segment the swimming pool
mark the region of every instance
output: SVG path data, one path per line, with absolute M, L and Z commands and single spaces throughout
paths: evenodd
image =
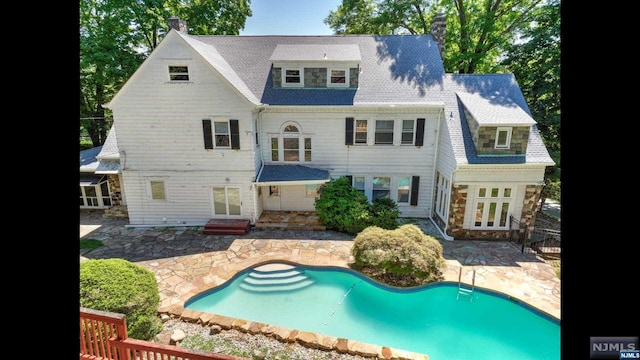
M 186 302 L 184 308 L 311 332 L 425 354 L 432 360 L 466 359 L 555 360 L 560 359 L 560 325 L 558 320 L 547 314 L 500 293 L 476 287 L 471 295 L 458 295 L 458 283 L 444 282 L 413 288 L 395 288 L 378 283 L 352 270 L 335 267 L 319 267 L 280 263 L 267 263 L 244 270 L 222 285 L 198 295 Z

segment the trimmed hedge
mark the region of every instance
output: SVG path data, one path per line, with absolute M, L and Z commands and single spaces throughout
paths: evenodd
M 410 274 L 429 282 L 439 279 L 441 269 L 445 264 L 442 246 L 438 240 L 431 236 L 424 233 L 420 228 L 413 224 L 405 224 L 394 230 L 387 230 L 374 226 L 366 228 L 355 237 L 351 251 L 357 266 L 373 266 L 394 274 Z
M 80 306 L 97 310 L 113 312 L 126 315 L 128 335 L 133 338 L 143 340 L 150 340 L 162 330 L 162 323 L 157 314 L 160 299 L 158 286 L 153 272 L 139 265 L 123 259 L 114 258 L 110 259 L 98 259 L 80 262 Z
M 365 196 L 351 185 L 350 181 L 345 177 L 340 177 L 322 185 L 318 190 L 319 194 L 315 201 L 316 213 L 327 229 L 353 234 L 357 234 L 368 226 L 376 226 L 387 229 L 397 229 L 399 212 L 397 205 L 392 199 L 384 198 L 375 200 L 370 204 Z

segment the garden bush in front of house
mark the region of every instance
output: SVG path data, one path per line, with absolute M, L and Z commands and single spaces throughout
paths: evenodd
M 426 283 L 441 279 L 441 269 L 445 264 L 442 246 L 438 240 L 431 236 L 424 233 L 420 228 L 413 224 L 405 224 L 394 230 L 387 230 L 374 226 L 369 227 L 360 232 L 354 239 L 351 252 L 354 258 L 356 266 L 362 267 L 369 266 L 375 267 L 389 273 L 404 275 L 409 274 L 421 279 Z
M 162 323 L 157 314 L 160 299 L 158 285 L 155 278 L 155 274 L 142 266 L 123 259 L 113 258 L 109 259 L 97 259 L 80 262 L 80 306 L 96 310 L 119 313 L 126 315 L 128 337 L 143 340 L 150 340 L 162 330 Z
M 397 229 L 399 212 L 397 205 L 392 199 L 385 198 L 373 200 L 371 205 L 364 195 L 352 186 L 348 178 L 340 177 L 322 185 L 318 190 L 318 196 L 315 201 L 315 209 L 318 216 L 327 229 L 334 230 L 351 234 L 356 234 L 370 226 L 377 226 L 386 229 Z

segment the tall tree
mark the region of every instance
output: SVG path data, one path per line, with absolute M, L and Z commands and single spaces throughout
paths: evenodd
M 94 146 L 103 144 L 111 124 L 110 116 L 102 106 L 108 102 L 159 43 L 168 30 L 168 19 L 172 16 L 177 16 L 186 21 L 190 34 L 238 34 L 244 27 L 246 19 L 251 16 L 250 0 L 80 0 L 80 128 L 84 128 L 88 133 Z
M 535 21 L 530 23 L 530 26 L 522 29 L 522 34 L 519 41 L 507 48 L 502 64 L 512 72 L 518 81 L 545 143 L 556 163 L 556 167 L 548 168 L 543 195 L 559 200 L 561 125 L 561 28 L 561 17 L 560 0 L 549 0 L 545 5 L 535 11 Z
M 504 48 L 513 41 L 521 26 L 528 24 L 532 20 L 533 10 L 544 0 L 440 0 L 432 5 L 427 0 L 343 0 L 336 11 L 331 11 L 324 21 L 328 25 L 338 34 L 430 34 L 430 24 L 435 14 L 441 12 L 445 14 L 447 21 L 444 60 L 445 71 L 452 73 L 496 72 L 499 57 Z
M 133 15 L 132 7 L 121 0 L 81 0 L 80 7 L 80 126 L 84 128 L 88 133 L 95 147 L 104 143 L 111 122 L 102 105 L 106 103 L 124 83 L 144 59 L 143 55 L 136 51 L 135 47 L 140 41 L 139 34 L 130 30 L 131 19 Z

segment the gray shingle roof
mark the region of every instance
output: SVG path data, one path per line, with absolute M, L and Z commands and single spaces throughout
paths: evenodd
M 119 151 L 117 143 L 116 131 L 114 126 L 112 126 L 109 131 L 105 140 L 105 142 L 102 146 L 102 150 L 100 152 L 97 156 L 100 159 L 119 159 Z
M 360 106 L 406 104 L 443 104 L 454 155 L 458 163 L 490 164 L 509 163 L 542 163 L 548 165 L 554 164 L 543 143 L 536 126 L 532 125 L 526 156 L 477 157 L 462 107 L 464 106 L 482 121 L 527 123 L 532 124 L 533 120 L 520 88 L 512 74 L 445 74 L 437 44 L 430 35 L 357 35 L 321 36 L 230 36 L 224 35 L 200 36 L 177 33 L 187 41 L 250 101 L 256 104 L 301 106 L 306 105 L 331 105 Z M 301 57 L 312 57 L 320 49 L 335 47 L 344 59 L 349 57 L 354 46 L 358 47 L 361 58 L 359 65 L 359 88 L 352 89 L 273 88 L 271 75 L 272 57 L 274 51 L 278 58 L 284 58 L 286 54 L 292 55 L 296 45 L 313 51 Z
M 94 172 L 97 166 L 98 166 L 98 162 L 96 158 L 99 153 L 102 150 L 103 146 L 98 146 L 80 151 L 80 172 Z
M 262 103 L 273 105 L 348 105 L 371 104 L 391 104 L 399 102 L 415 102 L 430 103 L 432 98 L 428 90 L 431 85 L 441 85 L 444 70 L 437 45 L 431 35 L 383 35 L 304 36 L 201 36 L 180 34 L 192 44 L 199 43 L 197 49 L 214 48 L 216 53 L 224 60 L 224 67 L 228 66 L 235 73 L 235 77 L 228 77 L 229 81 L 241 91 L 246 88 Z M 357 46 L 361 55 L 359 82 L 360 86 L 357 90 L 349 89 L 305 89 L 273 88 L 271 78 L 272 55 L 278 45 L 303 45 L 313 49 L 330 45 L 344 45 L 350 48 Z M 431 91 L 440 92 L 439 86 Z
M 502 164 L 527 163 L 537 163 L 552 165 L 553 161 L 549 155 L 536 126 L 532 125 L 525 156 L 506 156 L 484 157 L 478 156 L 476 152 L 463 108 L 463 102 L 458 100 L 458 94 L 464 93 L 463 97 L 474 99 L 472 106 L 476 112 L 483 114 L 494 112 L 494 108 L 511 113 L 517 113 L 521 120 L 530 117 L 530 111 L 513 74 L 450 74 L 445 76 L 443 93 L 445 104 L 445 115 L 453 149 L 457 162 L 473 164 Z
M 533 118 L 520 107 L 514 104 L 500 104 L 502 103 L 491 104 L 491 97 L 486 97 L 476 93 L 456 92 L 457 95 L 463 105 L 478 123 L 480 126 L 485 125 L 531 125 L 535 124 Z
M 333 44 L 278 44 L 270 57 L 270 61 L 360 61 L 361 57 L 358 45 L 352 44 L 335 45 Z
M 257 182 L 273 182 L 296 181 L 317 181 L 330 180 L 330 175 L 328 171 L 308 167 L 299 165 L 265 165 L 262 169 L 256 181 Z

